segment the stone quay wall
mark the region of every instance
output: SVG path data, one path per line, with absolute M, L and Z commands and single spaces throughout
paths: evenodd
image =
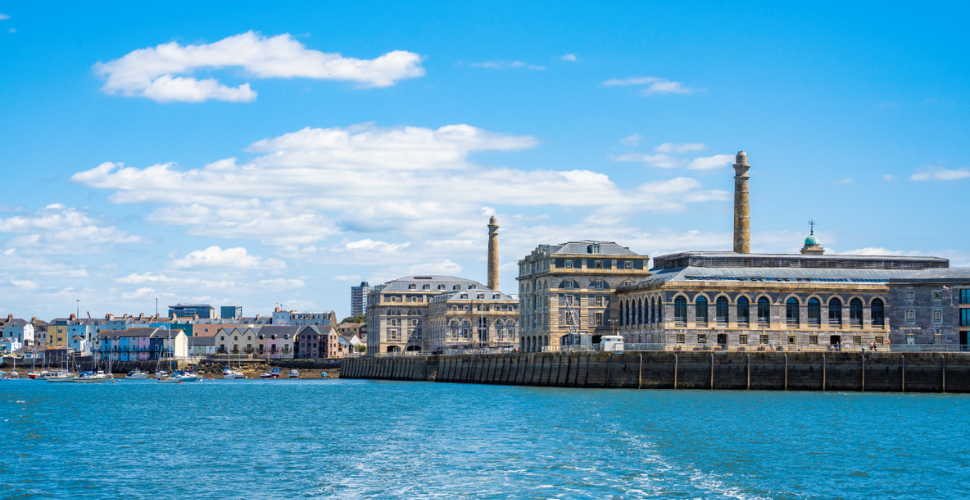
M 751 353 L 735 352 L 644 352 L 619 354 L 557 353 L 383 357 L 367 357 L 342 360 L 342 377 L 349 379 L 400 380 L 509 385 L 597 388 L 840 391 L 923 392 L 970 392 L 970 355 L 930 353 L 887 353 L 811 352 L 798 353 L 766 352 Z

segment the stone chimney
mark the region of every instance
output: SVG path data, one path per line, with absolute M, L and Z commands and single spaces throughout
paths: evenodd
M 7 320 L 10 321 L 13 319 L 13 315 L 12 314 L 8 314 Z
M 489 233 L 488 246 L 488 266 L 487 285 L 490 290 L 499 291 L 499 264 L 498 229 L 499 227 L 496 216 L 491 216 L 488 226 Z
M 71 313 L 69 317 L 69 319 L 73 321 L 74 320 L 76 319 L 76 315 L 73 313 Z
M 747 155 L 743 150 L 736 154 L 736 162 L 733 166 L 736 173 L 735 178 L 734 225 L 734 238 L 733 249 L 734 253 L 750 254 L 750 221 L 749 211 L 748 172 L 750 165 L 747 160 Z

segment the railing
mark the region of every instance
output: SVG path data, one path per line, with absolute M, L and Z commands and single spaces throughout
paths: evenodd
M 443 350 L 443 354 L 450 355 L 482 354 L 507 354 L 514 351 L 511 347 L 509 348 L 487 348 L 465 349 L 447 349 Z
M 418 356 L 427 356 L 433 354 L 429 352 L 415 351 L 400 351 L 398 352 L 384 352 L 375 354 L 376 357 L 395 357 Z

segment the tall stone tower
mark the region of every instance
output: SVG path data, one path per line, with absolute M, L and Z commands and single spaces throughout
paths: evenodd
M 489 221 L 488 227 L 489 231 L 488 250 L 488 268 L 487 285 L 490 290 L 499 291 L 499 260 L 498 237 L 498 229 L 499 227 L 496 216 L 492 216 Z
M 736 172 L 735 178 L 734 223 L 734 252 L 744 254 L 750 253 L 750 218 L 749 211 L 748 172 L 750 165 L 747 160 L 747 155 L 743 150 L 736 154 L 736 162 L 733 166 Z

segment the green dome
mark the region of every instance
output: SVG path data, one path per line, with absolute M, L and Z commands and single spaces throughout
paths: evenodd
M 805 245 L 820 245 L 820 243 L 817 237 L 812 233 L 807 237 L 805 241 Z

